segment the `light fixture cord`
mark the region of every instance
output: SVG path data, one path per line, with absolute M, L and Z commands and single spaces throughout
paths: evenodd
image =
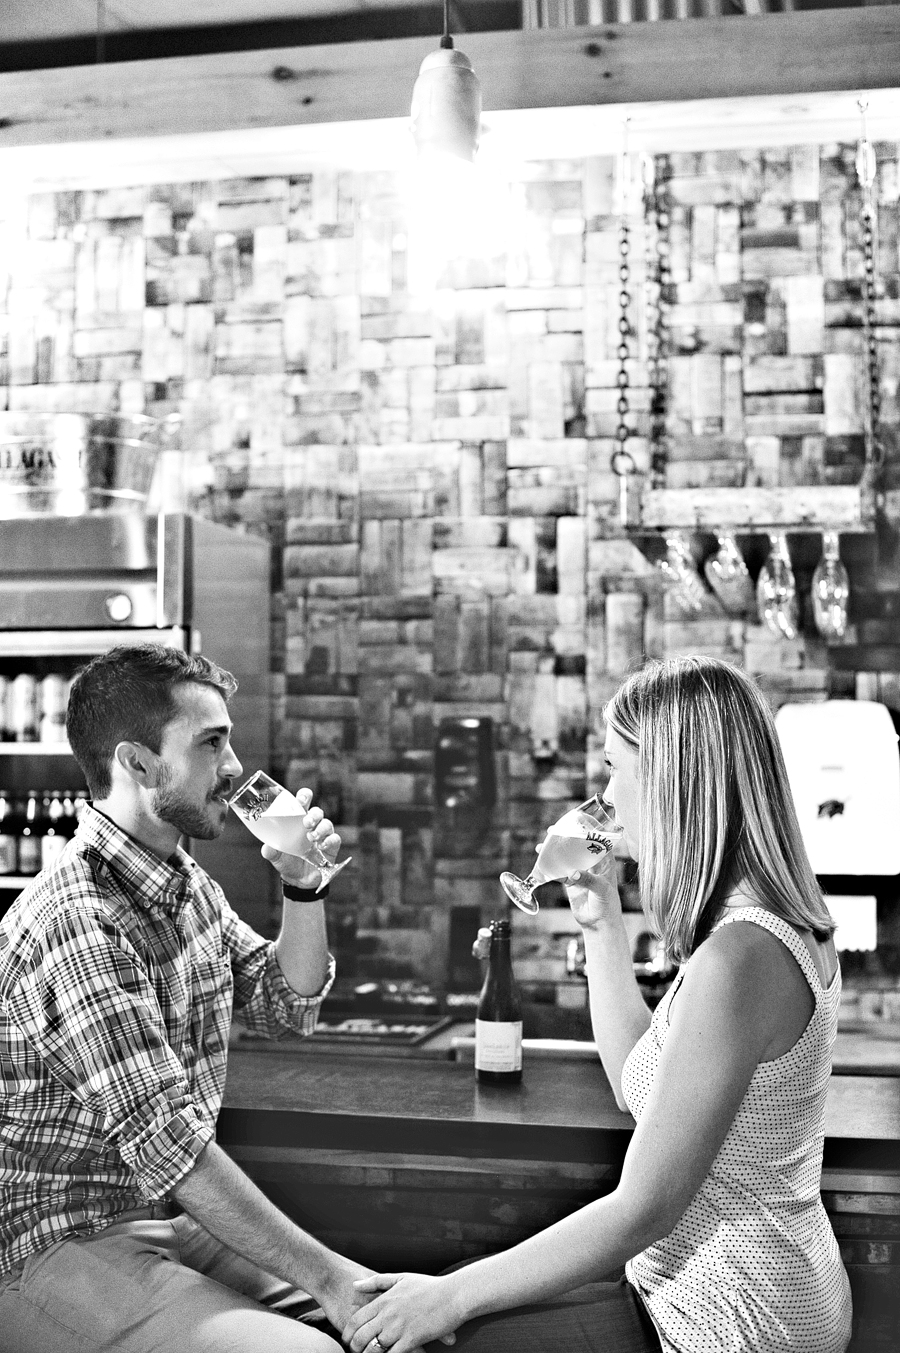
M 452 49 L 454 45 L 452 36 L 449 31 L 449 0 L 443 0 L 443 34 L 440 41 L 440 47 L 443 49 Z

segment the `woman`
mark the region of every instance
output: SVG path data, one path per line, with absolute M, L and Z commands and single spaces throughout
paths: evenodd
M 840 997 L 840 975 L 832 938 L 834 927 L 806 857 L 771 711 L 751 679 L 723 662 L 699 657 L 652 663 L 626 680 L 606 709 L 607 798 L 621 823 L 628 852 L 639 861 L 643 908 L 681 970 L 651 1019 L 635 980 L 611 863 L 567 881 L 570 905 L 583 930 L 593 1030 L 605 1071 L 620 1103 L 637 1121 L 617 1189 L 506 1252 L 436 1277 L 413 1274 L 374 1276 L 356 1284 L 373 1299 L 353 1316 L 343 1334 L 355 1353 L 409 1353 L 428 1340 L 457 1331 L 457 1347 L 477 1353 L 570 1353 L 843 1353 L 850 1338 L 849 1283 L 819 1194 L 825 1101 Z M 624 1266 L 620 1282 L 599 1280 Z

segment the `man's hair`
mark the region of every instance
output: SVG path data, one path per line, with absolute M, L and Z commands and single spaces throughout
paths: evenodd
M 605 708 L 606 722 L 638 752 L 641 898 L 646 913 L 673 958 L 683 962 L 708 935 L 729 892 L 739 885 L 792 925 L 809 928 L 823 941 L 835 928 L 807 856 L 775 724 L 768 704 L 756 684 L 735 666 L 713 658 L 693 656 L 651 662 L 627 678 Z
M 233 675 L 202 656 L 192 656 L 180 650 L 153 643 L 117 646 L 94 659 L 76 675 L 69 696 L 66 720 L 67 735 L 74 756 L 85 776 L 92 798 L 102 800 L 111 792 L 111 764 L 116 746 L 124 740 L 139 743 L 159 753 L 165 727 L 179 713 L 174 693 L 178 688 L 193 682 L 215 688 L 227 703 L 239 684 Z

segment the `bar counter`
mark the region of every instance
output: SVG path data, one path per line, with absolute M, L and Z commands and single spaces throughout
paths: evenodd
M 527 1063 L 521 1086 L 508 1088 L 478 1086 L 471 1065 L 456 1062 L 363 1056 L 339 1051 L 330 1056 L 307 1057 L 290 1052 L 256 1052 L 232 1048 L 220 1129 L 222 1145 L 243 1143 L 362 1150 L 583 1162 L 621 1163 L 634 1125 L 631 1116 L 619 1110 L 600 1063 L 548 1058 Z M 900 1168 L 900 1078 L 890 1077 L 833 1075 L 826 1112 L 825 1167 L 880 1170 Z
M 379 1269 L 411 1268 L 434 1272 L 457 1260 L 506 1248 L 615 1187 L 634 1123 L 628 1114 L 619 1111 L 599 1062 L 544 1058 L 526 1064 L 522 1085 L 505 1089 L 477 1086 L 471 1064 L 334 1052 L 331 1056 L 233 1048 L 217 1139 L 282 1209 L 331 1246 Z M 895 1353 L 900 1344 L 900 1077 L 836 1076 L 832 1080 L 827 1107 L 822 1192 L 853 1285 L 856 1332 L 849 1353 Z

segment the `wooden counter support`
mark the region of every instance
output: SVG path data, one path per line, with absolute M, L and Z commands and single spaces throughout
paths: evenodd
M 507 1247 L 614 1188 L 634 1123 L 617 1110 L 600 1065 L 573 1061 L 532 1063 L 518 1091 L 486 1091 L 475 1086 L 471 1067 L 457 1064 L 341 1056 L 318 1058 L 233 1051 L 218 1140 L 279 1206 L 328 1244 L 376 1267 L 437 1271 L 455 1261 Z M 852 1280 L 856 1314 L 852 1353 L 896 1353 L 900 1336 L 900 1078 L 834 1077 L 827 1112 L 823 1197 Z

